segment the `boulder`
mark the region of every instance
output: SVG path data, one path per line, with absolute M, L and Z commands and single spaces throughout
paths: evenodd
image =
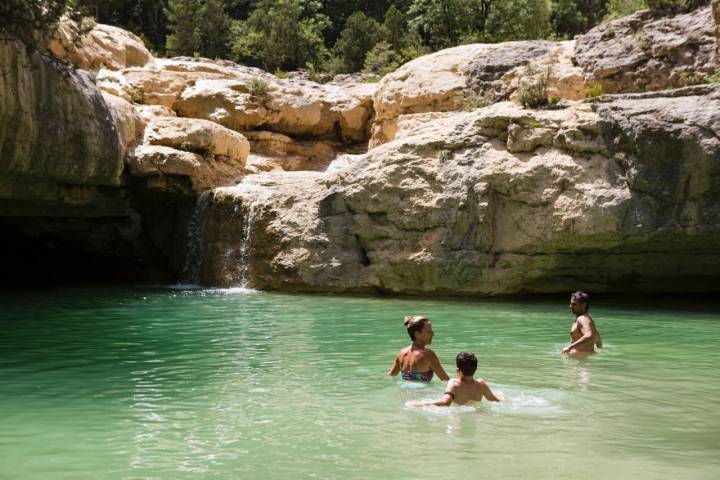
M 243 133 L 250 143 L 254 157 L 252 163 L 254 172 L 278 169 L 289 171 L 307 170 L 312 171 L 324 171 L 340 150 L 344 150 L 344 146 L 338 142 L 318 141 L 295 141 L 290 137 L 280 134 L 267 131 L 251 131 Z
M 203 120 L 160 116 L 151 119 L 146 127 L 143 142 L 128 157 L 127 161 L 132 175 L 146 178 L 148 187 L 161 190 L 183 189 L 183 183 L 177 181 L 177 177 L 184 177 L 189 182 L 190 190 L 197 193 L 217 186 L 233 184 L 243 176 L 245 164 L 250 148 L 248 141 L 240 134 L 209 121 Z
M 87 70 L 97 70 L 104 68 L 115 70 L 136 66 L 142 66 L 151 61 L 152 56 L 140 38 L 128 31 L 110 25 L 98 24 L 87 33 L 81 36 L 78 24 L 65 18 L 60 24 L 57 31 L 49 45 L 49 50 L 56 56 L 69 62 L 77 67 Z
M 646 10 L 602 24 L 576 39 L 576 61 L 584 71 L 589 82 L 600 82 L 605 93 L 644 92 L 679 87 L 703 82 L 704 77 L 711 75 L 720 67 L 715 54 L 715 26 L 709 6 L 691 12 L 669 17 L 656 17 L 654 12 Z
M 384 291 L 400 293 L 480 295 L 566 291 L 583 287 L 595 291 L 711 291 L 720 270 L 720 227 L 720 84 L 652 94 L 609 97 L 602 102 L 582 102 L 561 110 L 525 110 L 510 101 L 440 119 L 326 172 L 274 172 L 248 176 L 240 185 L 213 190 L 205 215 L 205 255 L 200 277 L 204 284 L 225 286 L 246 283 L 260 288 L 313 291 Z
M 175 112 L 169 108 L 158 105 L 134 105 L 136 110 L 144 122 L 147 123 L 153 119 L 157 117 L 173 117 L 177 116 Z
M 444 50 L 412 60 L 382 79 L 374 96 L 375 122 L 372 127 L 371 148 L 394 139 L 399 126 L 401 116 L 433 112 L 445 112 L 479 108 L 487 103 L 506 99 L 524 85 L 523 80 L 540 72 L 547 78 L 548 94 L 570 99 L 584 98 L 586 89 L 582 71 L 573 65 L 574 42 L 519 41 L 496 44 L 477 44 L 465 45 Z M 468 93 L 474 96 L 483 95 L 489 100 L 479 105 L 472 105 L 472 101 L 464 101 L 463 96 Z
M 239 79 L 202 79 L 185 89 L 175 104 L 175 109 L 182 116 L 212 120 L 236 131 L 247 131 L 261 126 L 272 131 L 288 135 L 305 136 L 328 139 L 335 139 L 346 142 L 357 142 L 366 139 L 368 122 L 373 112 L 371 97 L 375 85 L 364 85 L 348 88 L 332 85 L 324 85 L 303 81 L 266 81 L 261 78 L 243 78 Z M 265 85 L 263 89 L 253 86 L 258 84 Z

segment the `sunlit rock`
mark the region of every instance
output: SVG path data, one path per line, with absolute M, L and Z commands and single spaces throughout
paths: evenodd
M 202 282 L 215 285 L 232 285 L 240 282 L 228 258 L 238 259 L 236 252 L 250 250 L 246 267 L 250 285 L 262 288 L 319 291 L 385 291 L 405 293 L 482 295 L 561 291 L 581 287 L 596 291 L 707 290 L 720 271 L 720 253 L 706 248 L 720 240 L 720 208 L 716 199 L 720 181 L 720 139 L 707 133 L 720 126 L 720 85 L 653 94 L 616 97 L 601 103 L 581 103 L 562 110 L 530 111 L 509 102 L 440 119 L 413 130 L 404 137 L 378 147 L 328 173 L 267 173 L 248 177 L 238 186 L 214 190 L 206 215 L 207 245 Z

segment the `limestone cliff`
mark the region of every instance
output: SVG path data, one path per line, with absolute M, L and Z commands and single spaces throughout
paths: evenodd
M 563 291 L 582 286 L 594 291 L 713 290 L 720 271 L 720 206 L 720 86 L 694 87 L 666 93 L 616 97 L 601 103 L 581 103 L 565 110 L 530 112 L 508 102 L 433 122 L 357 158 L 352 164 L 324 174 L 295 173 L 254 176 L 236 187 L 215 189 L 207 212 L 206 253 L 202 279 L 207 283 L 225 285 L 238 284 L 241 272 L 258 288 L 352 291 L 363 290 L 444 294 L 496 294 Z M 247 273 L 238 271 L 233 259 L 249 248 Z M 246 222 L 253 222 L 250 239 L 244 236 Z
M 5 233 L 0 263 L 13 265 L 17 274 L 36 250 L 42 252 L 40 263 L 74 250 L 75 256 L 55 269 L 60 280 L 64 269 L 135 270 L 131 278 L 149 278 L 154 270 L 176 279 L 182 272 L 206 285 L 249 285 L 261 288 L 318 291 L 380 291 L 422 294 L 486 295 L 588 288 L 593 291 L 715 291 L 720 269 L 720 85 L 709 84 L 717 70 L 715 5 L 686 14 L 660 19 L 643 12 L 605 24 L 572 41 L 464 45 L 415 59 L 375 84 L 349 81 L 320 84 L 298 76 L 283 78 L 230 62 L 188 58 L 154 59 L 135 36 L 101 25 L 80 42 L 66 42 L 75 27 L 66 24 L 51 47 L 58 55 L 91 72 L 85 73 L 7 41 L 0 46 L 0 218 Z M 527 89 L 540 81 L 552 103 L 540 109 L 523 108 L 519 102 Z M 605 95 L 584 101 L 590 87 L 599 82 Z

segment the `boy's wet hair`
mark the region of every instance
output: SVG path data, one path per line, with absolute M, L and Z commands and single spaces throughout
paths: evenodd
M 469 376 L 473 376 L 477 369 L 477 359 L 474 353 L 470 352 L 460 352 L 456 357 L 456 366 L 464 375 Z
M 422 331 L 425 325 L 429 320 L 426 316 L 408 316 L 404 317 L 404 324 L 406 327 L 410 337 L 414 342 L 416 333 Z
M 589 294 L 586 293 L 581 291 L 577 291 L 571 294 L 571 299 L 575 300 L 577 303 L 582 304 L 582 303 L 586 304 L 587 308 L 588 309 L 589 309 L 590 303 Z

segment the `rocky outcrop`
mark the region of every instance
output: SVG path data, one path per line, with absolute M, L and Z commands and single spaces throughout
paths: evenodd
M 297 141 L 288 136 L 267 131 L 250 131 L 244 133 L 250 143 L 253 154 L 248 160 L 248 172 L 255 173 L 273 170 L 296 171 L 325 171 L 330 164 L 337 156 L 339 151 L 348 151 L 347 147 L 339 142 L 310 140 L 304 141 Z
M 180 116 L 210 120 L 239 132 L 261 128 L 286 135 L 324 139 L 336 139 L 343 142 L 360 142 L 367 139 L 370 120 L 373 114 L 372 97 L 376 84 L 321 85 L 307 80 L 280 79 L 258 69 L 221 62 L 199 61 L 180 59 L 157 59 L 143 68 L 128 68 L 118 72 L 100 71 L 97 78 L 98 85 L 106 91 L 144 105 L 159 105 L 175 110 Z
M 479 295 L 570 290 L 581 287 L 596 291 L 713 290 L 711 279 L 720 275 L 720 209 L 716 198 L 720 183 L 720 85 L 646 95 L 620 96 L 601 103 L 581 103 L 565 110 L 527 111 L 505 101 L 477 111 L 449 116 L 375 149 L 330 173 L 273 173 L 250 176 L 238 186 L 216 189 L 208 206 L 205 232 L 206 254 L 201 277 L 206 284 L 229 285 L 239 283 L 241 271 L 252 285 L 262 288 L 329 291 L 384 291 L 408 293 Z M 246 252 L 247 265 L 239 270 L 240 252 Z
M 555 43 L 538 41 L 466 45 L 444 50 L 413 60 L 382 79 L 374 98 L 376 120 L 373 125 L 370 148 L 395 139 L 401 124 L 414 120 L 402 117 L 421 113 L 472 110 L 497 101 L 516 97 L 521 90 L 540 79 L 545 83 L 547 96 L 573 100 L 584 99 L 592 85 L 599 82 L 604 93 L 639 92 L 679 87 L 702 82 L 720 67 L 714 54 L 713 21 L 709 8 L 702 8 L 689 13 L 665 18 L 656 17 L 648 10 L 601 25 L 572 41 Z
M 38 52 L 31 53 L 19 42 L 3 41 L 0 45 L 0 227 L 3 233 L 0 243 L 0 282 L 4 285 L 51 280 L 65 283 L 79 278 L 97 280 L 150 278 L 165 278 L 162 272 L 167 272 L 167 258 L 160 254 L 141 224 L 143 220 L 130 195 L 124 164 L 125 155 L 143 135 L 144 123 L 131 104 L 120 98 L 100 92 L 87 74 Z
M 97 70 L 104 68 L 115 70 L 136 66 L 143 66 L 151 60 L 152 56 L 140 38 L 128 31 L 108 25 L 99 24 L 92 27 L 89 32 L 81 34 L 80 27 L 75 23 L 66 19 L 60 23 L 57 31 L 49 45 L 49 50 L 57 57 L 85 70 Z
M 219 185 L 230 185 L 235 183 L 241 178 L 250 147 L 245 137 L 210 121 L 184 118 L 158 116 L 150 120 L 145 130 L 143 142 L 128 156 L 128 165 L 133 176 L 147 178 L 147 185 L 152 188 L 167 189 L 169 180 L 175 186 L 180 185 L 177 181 L 179 177 L 189 181 L 192 191 L 198 193 Z
M 0 174 L 4 177 L 23 177 L 60 183 L 89 186 L 118 185 L 123 168 L 123 159 L 126 146 L 118 134 L 118 126 L 113 120 L 116 114 L 86 74 L 75 71 L 61 64 L 50 61 L 38 53 L 28 54 L 25 48 L 17 42 L 2 41 L 0 45 L 0 165 Z
M 371 147 L 393 140 L 401 124 L 414 121 L 412 117 L 402 117 L 431 112 L 441 112 L 476 109 L 493 102 L 509 98 L 520 88 L 525 86 L 524 81 L 542 73 L 547 85 L 548 95 L 571 99 L 583 99 L 587 90 L 582 70 L 573 65 L 574 42 L 521 41 L 498 44 L 482 44 L 466 45 L 444 50 L 413 60 L 383 78 L 374 97 L 376 116 L 370 142 Z
M 372 91 L 367 89 L 361 90 L 356 95 L 354 90 L 337 86 L 306 83 L 290 84 L 279 81 L 268 82 L 267 91 L 254 92 L 252 80 L 199 80 L 183 91 L 174 107 L 180 115 L 211 120 L 237 131 L 244 131 L 263 127 L 271 131 L 288 135 L 332 139 L 350 142 L 358 142 L 367 139 L 367 128 L 372 111 L 370 96 Z
M 281 79 L 255 68 L 239 66 L 231 62 L 200 60 L 179 57 L 174 59 L 156 59 L 142 68 L 129 68 L 118 71 L 102 70 L 98 73 L 97 84 L 105 91 L 135 103 L 146 118 L 158 115 L 170 115 L 211 121 L 247 136 L 253 144 L 253 153 L 247 165 L 247 171 L 254 172 L 277 169 L 294 170 L 321 170 L 340 153 L 353 152 L 366 142 L 374 113 L 372 99 L 376 84 L 346 82 L 323 85 L 301 78 Z M 157 149 L 142 148 L 139 153 L 159 159 Z M 191 160 L 187 154 L 178 154 L 185 160 Z
M 720 64 L 720 59 L 717 58 L 720 57 L 720 0 L 712 0 L 711 5 L 711 9 L 715 25 L 716 57 L 715 62 Z
M 715 46 L 714 22 L 709 6 L 691 12 L 670 17 L 655 18 L 654 13 L 647 10 L 603 24 L 577 38 L 576 57 L 578 64 L 584 71 L 588 80 L 600 82 L 605 93 L 640 92 L 679 87 L 702 82 L 703 78 L 714 73 L 720 67 L 714 54 Z
M 187 58 L 153 59 L 135 37 L 100 25 L 78 44 L 65 24 L 52 48 L 65 59 L 92 71 L 87 74 L 7 42 L 0 46 L 0 218 L 6 240 L 0 238 L 0 268 L 11 258 L 35 259 L 32 248 L 58 248 L 81 265 L 89 254 L 98 256 L 97 270 L 156 268 L 176 275 L 191 264 L 192 280 L 213 285 L 247 284 L 261 288 L 319 291 L 379 291 L 431 294 L 485 295 L 587 288 L 596 291 L 708 291 L 720 272 L 720 213 L 717 199 L 720 188 L 720 85 L 698 86 L 660 92 L 607 96 L 612 91 L 628 92 L 710 81 L 717 65 L 710 8 L 667 19 L 653 18 L 646 12 L 605 25 L 572 42 L 541 41 L 461 46 L 416 59 L 374 84 L 350 76 L 320 85 L 299 74 L 283 78 L 230 62 Z M 540 110 L 520 107 L 519 96 L 540 81 L 545 97 L 558 97 Z M 582 101 L 593 82 L 600 82 L 606 95 Z M 185 244 L 188 223 L 199 237 Z M 205 254 L 188 256 L 201 263 L 185 263 L 185 250 Z M 634 43 L 623 57 L 621 37 Z

